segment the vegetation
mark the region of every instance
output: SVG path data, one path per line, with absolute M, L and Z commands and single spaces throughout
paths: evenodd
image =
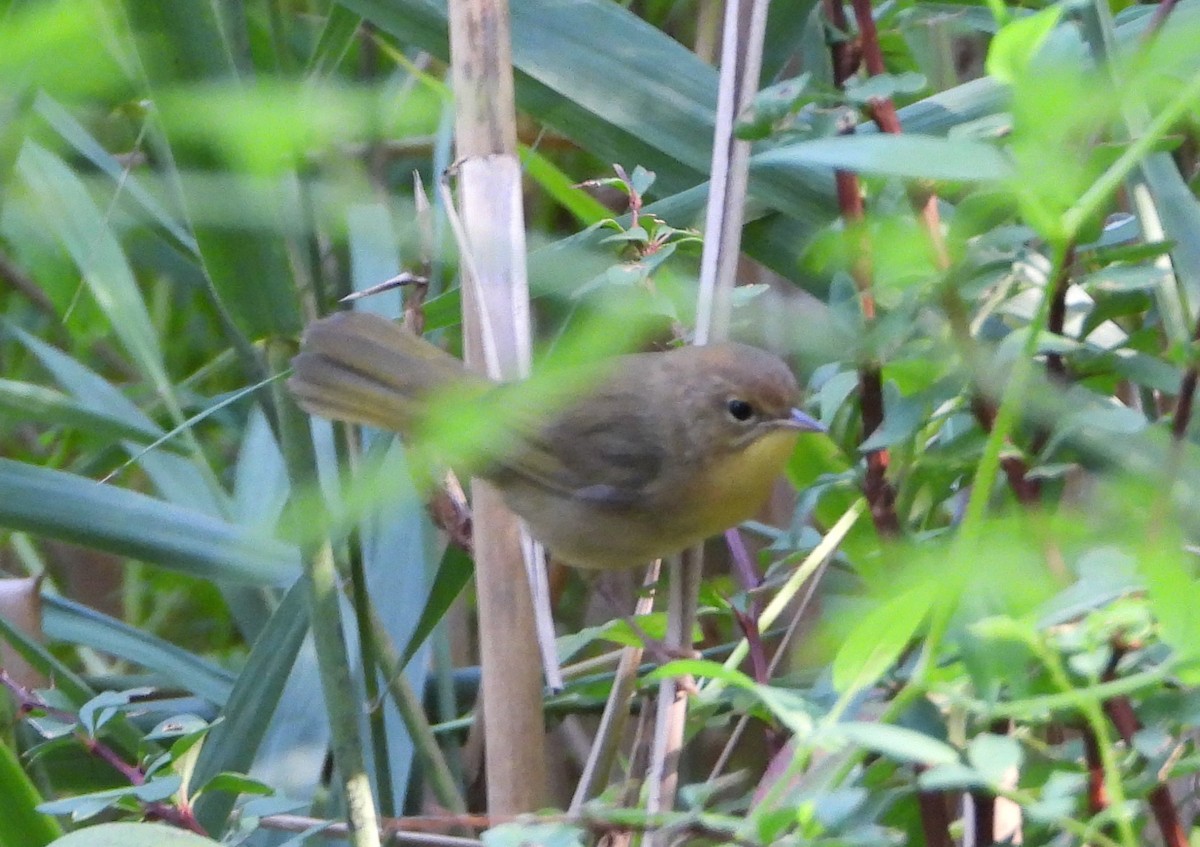
M 443 189 L 455 157 L 446 9 L 420 0 L 0 0 L 0 522 L 6 580 L 0 581 L 0 678 L 12 701 L 0 750 L 0 845 L 372 843 L 346 828 L 347 807 L 370 792 L 389 835 L 419 830 L 429 844 L 576 843 L 599 835 L 761 844 L 991 844 L 1019 833 L 1024 844 L 1188 844 L 1200 700 L 1200 589 L 1194 581 L 1200 466 L 1192 420 L 1200 335 L 1200 7 L 1195 0 L 1140 6 L 1089 0 L 1040 4 L 854 0 L 771 4 L 758 97 L 736 117 L 738 137 L 754 142 L 742 250 L 751 263 L 732 303 L 733 334 L 790 355 L 829 434 L 802 440 L 791 463 L 788 506 L 713 545 L 700 600 L 696 658 L 619 652 L 666 631 L 663 599 L 643 598 L 636 619 L 610 596 L 634 591 L 559 573 L 556 612 L 566 688 L 546 695 L 543 714 L 562 757 L 551 813 L 513 819 L 478 799 L 468 516 L 455 496 L 418 487 L 395 440 L 300 418 L 282 382 L 305 322 L 404 271 L 425 280 L 361 299 L 355 306 L 405 318 L 447 349 L 461 349 L 460 260 Z M 538 354 L 549 364 L 691 338 L 719 77 L 710 62 L 720 15 L 703 3 L 512 0 L 513 49 Z M 677 801 L 654 810 L 647 777 L 655 684 L 678 679 L 689 703 Z M 634 716 L 613 767 L 570 804 L 602 703 L 636 674 Z M 487 424 L 486 414 L 466 408 L 445 419 L 469 432 Z

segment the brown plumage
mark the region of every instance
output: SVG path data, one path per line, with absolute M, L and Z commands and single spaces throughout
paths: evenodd
M 586 568 L 628 567 L 679 551 L 748 518 L 759 508 L 790 455 L 799 432 L 819 427 L 794 409 L 800 394 L 794 377 L 780 358 L 752 347 L 732 343 L 618 357 L 607 364 L 594 384 L 553 413 L 511 407 L 517 402 L 510 387 L 494 385 L 466 371 L 462 363 L 389 321 L 364 313 L 340 313 L 310 325 L 289 385 L 303 407 L 315 415 L 381 427 L 418 439 L 433 422 L 430 412 L 435 396 L 450 390 L 461 401 L 495 409 L 500 433 L 465 470 L 492 480 L 537 537 L 562 560 Z

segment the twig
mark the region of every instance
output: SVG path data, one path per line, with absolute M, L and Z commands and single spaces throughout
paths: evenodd
M 1148 43 L 1155 38 L 1165 24 L 1167 19 L 1176 6 L 1177 0 L 1159 0 L 1159 1 L 1152 18 L 1142 36 L 1143 43 Z
M 648 785 L 646 808 L 652 813 L 670 810 L 673 806 L 679 781 L 678 758 L 682 745 L 687 704 L 686 690 L 696 688 L 689 675 L 681 680 L 673 677 L 662 680 L 658 690 L 655 724 L 647 777 Z M 694 547 L 684 551 L 672 564 L 668 597 L 668 626 L 666 648 L 686 649 L 691 647 L 691 632 L 698 600 L 702 547 Z M 662 836 L 658 841 L 666 845 L 670 840 Z
M 1088 788 L 1087 792 L 1089 813 L 1094 816 L 1108 808 L 1109 804 L 1108 796 L 1104 781 L 1104 772 L 1095 735 L 1085 727 L 1081 732 L 1084 743 L 1085 759 L 1088 775 Z
M 861 311 L 865 324 L 875 322 L 877 308 L 872 288 L 872 270 L 868 243 L 863 230 L 864 208 L 858 177 L 850 171 L 834 170 L 838 206 L 845 225 L 848 250 L 851 256 L 850 272 L 858 290 Z M 894 537 L 900 534 L 900 522 L 895 510 L 895 491 L 885 477 L 890 460 L 888 450 L 880 449 L 867 454 L 864 490 L 876 528 L 883 536 Z M 877 362 L 869 361 L 859 365 L 859 391 L 862 419 L 862 440 L 866 440 L 884 421 L 881 369 Z M 837 41 L 830 46 L 835 72 L 835 82 L 840 87 L 857 70 L 856 54 L 846 41 Z M 823 8 L 828 21 L 839 31 L 846 32 L 849 26 L 840 0 L 824 0 Z M 872 50 L 879 55 L 877 74 L 883 68 L 874 25 L 868 31 L 859 21 L 860 46 L 864 57 Z M 870 15 L 870 0 L 866 0 L 868 19 Z M 853 127 L 848 127 L 843 134 L 853 134 Z M 867 45 L 872 38 L 875 42 L 872 48 Z M 858 0 L 854 8 L 858 14 Z M 874 66 L 868 61 L 868 70 Z
M 751 662 L 756 682 L 765 683 L 768 678 L 768 666 L 759 624 L 761 613 L 761 604 L 755 592 L 762 585 L 762 579 L 750 560 L 749 553 L 737 528 L 733 528 L 725 532 L 725 538 L 733 564 L 733 571 L 746 594 L 748 606 L 745 612 L 731 606 L 737 622 L 749 646 Z
M 1165 782 L 1160 781 L 1149 793 L 1147 801 L 1166 847 L 1187 847 L 1189 842 Z M 1134 735 L 1142 728 L 1128 697 L 1123 694 L 1105 700 L 1102 704 L 1104 711 L 1126 744 L 1131 744 Z M 1102 680 L 1107 682 L 1115 680 L 1115 667 L 1122 651 L 1117 647 Z
M 1051 297 L 1050 311 L 1047 323 L 1047 330 L 1058 336 L 1063 336 L 1066 311 L 1066 296 L 1069 287 L 1071 268 L 1074 263 L 1075 250 L 1073 242 L 1068 247 L 1064 262 L 1054 279 Z M 1047 354 L 1046 367 L 1051 377 L 1064 381 L 1069 377 L 1061 354 L 1054 352 Z
M 1192 334 L 1192 361 L 1188 366 L 1181 383 L 1176 407 L 1172 421 L 1172 436 L 1176 442 L 1182 442 L 1186 437 L 1192 413 L 1197 383 L 1200 378 L 1200 362 L 1196 361 L 1195 349 L 1200 341 L 1200 318 L 1198 318 Z
M 617 808 L 593 805 L 576 812 L 559 814 L 517 815 L 454 814 L 380 819 L 380 834 L 386 837 L 400 838 L 400 842 L 441 847 L 474 847 L 484 842 L 469 838 L 453 838 L 431 834 L 460 829 L 484 830 L 506 824 L 555 824 L 580 827 L 600 837 L 628 833 L 667 832 L 672 838 L 688 836 L 748 847 L 766 847 L 763 843 L 745 838 L 739 834 L 738 821 L 691 813 L 664 812 L 659 814 L 635 813 Z M 294 815 L 272 815 L 260 819 L 260 826 L 278 831 L 301 832 L 322 827 L 316 834 L 332 837 L 346 837 L 345 824 L 339 821 Z M 424 838 L 414 839 L 420 833 Z
M 927 847 L 954 847 L 954 841 L 950 834 L 951 819 L 947 808 L 945 791 L 917 791 L 917 799 L 922 829 Z M 927 769 L 927 766 L 918 766 L 917 772 Z
M 629 704 L 636 687 L 638 671 L 643 652 L 643 647 L 623 647 L 611 687 L 589 756 L 571 802 L 570 811 L 578 811 L 584 803 L 597 795 L 607 779 L 613 764 L 628 715 Z M 645 615 L 652 611 L 654 599 L 653 588 L 658 582 L 661 561 L 656 560 L 647 570 L 643 583 L 644 594 L 636 602 L 634 616 Z

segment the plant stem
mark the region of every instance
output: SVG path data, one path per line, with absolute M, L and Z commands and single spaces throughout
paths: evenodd
M 341 778 L 352 847 L 379 847 L 380 841 L 375 802 L 366 770 L 359 732 L 359 710 L 342 627 L 338 581 L 332 546 L 327 539 L 301 550 L 306 578 L 310 583 L 311 626 L 325 701 L 329 716 L 334 762 Z M 317 485 L 316 457 L 306 417 L 295 404 L 280 380 L 273 383 L 275 405 L 280 425 L 281 445 L 294 495 Z M 274 339 L 267 348 L 271 370 L 280 374 L 288 367 L 294 345 Z M 326 522 L 326 515 L 303 515 L 304 520 Z

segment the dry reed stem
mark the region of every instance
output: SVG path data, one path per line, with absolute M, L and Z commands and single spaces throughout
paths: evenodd
M 505 0 L 452 0 L 449 5 L 451 67 L 456 103 L 456 143 L 462 225 L 459 239 L 464 261 L 463 307 L 465 359 L 470 367 L 495 379 L 521 378 L 528 373 L 531 346 L 520 174 L 517 156 L 509 13 Z M 541 677 L 533 610 L 517 521 L 494 488 L 478 480 L 473 483 L 473 522 L 483 690 L 488 806 L 493 815 L 540 809 L 547 795 Z

